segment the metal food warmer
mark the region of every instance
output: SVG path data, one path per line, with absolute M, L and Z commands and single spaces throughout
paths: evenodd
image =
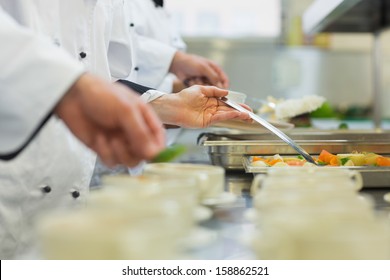
M 245 171 L 249 173 L 266 173 L 271 167 L 257 167 L 251 166 L 250 156 L 272 156 L 279 153 L 281 156 L 292 155 L 297 155 L 296 151 L 274 135 L 267 132 L 252 134 L 232 130 L 228 131 L 209 132 L 201 134 L 198 139 L 198 144 L 206 147 L 212 164 L 224 167 L 227 170 Z M 309 153 L 313 155 L 318 155 L 323 149 L 335 154 L 346 153 L 350 153 L 354 151 L 363 152 L 371 152 L 386 156 L 390 156 L 390 132 L 376 131 L 347 131 L 337 130 L 333 131 L 313 130 L 295 130 L 287 132 L 288 136 L 294 140 Z M 390 167 L 361 166 L 349 167 L 336 167 L 337 168 L 345 168 L 357 170 L 362 174 L 364 187 L 390 187 Z

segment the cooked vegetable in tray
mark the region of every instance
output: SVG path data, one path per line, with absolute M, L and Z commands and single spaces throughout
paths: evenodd
M 325 150 L 322 150 L 319 156 L 314 158 L 319 165 L 328 166 L 369 166 L 390 167 L 390 157 L 386 157 L 375 153 L 363 152 L 354 152 L 346 154 L 333 154 Z M 262 156 L 251 156 L 251 165 L 257 167 L 272 167 L 295 166 L 315 166 L 304 159 L 300 155 L 295 157 L 287 156 L 281 156 L 278 154 L 270 157 Z

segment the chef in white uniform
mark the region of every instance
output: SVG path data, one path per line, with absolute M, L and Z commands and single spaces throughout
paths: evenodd
M 138 51 L 137 67 L 138 71 L 138 82 L 147 86 L 153 87 L 164 92 L 170 93 L 174 91 L 173 85 L 177 78 L 174 74 L 168 72 L 168 68 L 164 65 L 169 65 L 176 51 L 186 52 L 186 44 L 182 39 L 177 29 L 174 25 L 168 12 L 160 5 L 156 5 L 153 0 L 128 0 L 129 25 L 129 29 L 137 38 L 137 45 L 142 49 Z M 151 64 L 151 60 L 158 54 L 161 58 L 159 65 L 155 63 Z
M 9 1 L 1 0 L 0 5 L 21 24 L 28 27 L 36 33 L 48 35 L 53 44 L 65 47 L 74 57 L 78 57 L 81 63 L 71 59 L 62 52 L 50 46 L 45 49 L 30 34 L 26 35 L 27 30 L 22 30 L 2 11 L 0 28 L 3 42 L 1 56 L 2 65 L 8 65 L 0 70 L 2 81 L 10 76 L 10 89 L 6 84 L 1 86 L 2 93 L 0 105 L 2 132 L 7 130 L 2 127 L 13 125 L 8 118 L 18 113 L 27 122 L 45 118 L 65 91 L 85 70 L 82 64 L 88 69 L 106 79 L 127 77 L 131 72 L 131 52 L 129 45 L 126 26 L 119 26 L 124 22 L 121 17 L 123 8 L 121 0 L 105 1 L 86 1 L 72 0 L 64 1 L 50 0 L 30 1 L 17 0 Z M 54 117 L 50 117 L 40 132 L 26 149 L 14 160 L 0 163 L 0 258 L 12 258 L 23 253 L 31 242 L 31 227 L 37 214 L 58 207 L 71 207 L 84 203 L 94 165 L 96 156 L 72 135 L 62 121 Z M 19 97 L 18 93 L 23 94 L 27 91 L 36 94 L 36 105 L 42 107 L 40 111 L 34 110 L 35 116 L 30 114 L 31 106 L 23 96 Z M 5 150 L 14 150 L 22 145 L 22 142 L 11 143 L 11 138 L 0 146 Z M 48 64 L 42 65 L 31 59 L 38 54 Z M 20 126 L 20 133 L 29 133 L 19 139 L 24 139 L 34 132 Z M 30 43 L 26 39 L 32 40 L 28 48 L 22 48 L 23 44 Z M 41 83 L 35 80 L 42 78 L 49 82 Z M 2 91 L 12 90 L 12 95 Z M 21 72 L 12 73 L 13 68 Z M 22 34 L 21 38 L 17 37 L 18 33 Z M 7 122 L 3 121 L 7 116 Z
M 207 84 L 217 86 L 221 88 L 227 88 L 229 82 L 227 76 L 219 66 L 214 62 L 202 57 L 185 53 L 186 46 L 172 22 L 169 14 L 163 7 L 163 1 L 149 0 L 125 0 L 126 10 L 129 23 L 128 23 L 130 32 L 136 37 L 136 56 L 137 60 L 134 64 L 138 73 L 137 80 L 138 83 L 167 92 L 172 92 L 172 76 L 166 76 L 169 72 L 175 74 L 182 82 L 189 81 L 194 78 L 203 77 Z M 164 80 L 168 77 L 169 80 Z

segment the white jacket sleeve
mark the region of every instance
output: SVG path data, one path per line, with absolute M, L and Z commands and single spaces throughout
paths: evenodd
M 17 23 L 0 6 L 0 39 L 1 43 L 0 64 L 0 158 L 10 158 L 20 150 L 33 136 L 45 120 L 50 114 L 52 110 L 63 95 L 84 71 L 83 66 L 45 38 L 39 37 Z
M 159 41 L 152 38 L 149 38 L 141 35 L 137 35 L 137 37 L 139 48 L 137 49 L 138 59 L 138 78 L 137 82 L 152 87 L 158 87 L 162 82 L 165 77 L 169 72 L 170 67 L 174 56 L 177 51 L 177 49 Z

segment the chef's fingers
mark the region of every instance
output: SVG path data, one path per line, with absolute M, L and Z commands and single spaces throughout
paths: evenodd
M 214 69 L 209 62 L 203 64 L 201 69 L 200 72 L 201 73 L 203 77 L 207 78 L 208 83 L 211 85 L 219 87 L 222 87 L 222 84 L 220 80 L 219 73 L 216 71 Z
M 118 160 L 120 164 L 130 167 L 136 166 L 140 161 L 141 163 L 142 159 L 138 157 L 137 157 L 130 152 L 128 148 L 129 144 L 128 144 L 122 140 L 125 140 L 118 137 L 115 137 L 110 140 L 110 146 L 112 149 L 113 153 Z
M 217 100 L 218 107 L 217 112 L 218 110 L 218 114 L 221 114 L 229 112 L 236 112 L 240 113 L 234 118 L 246 121 L 251 120 L 251 118 L 249 114 L 249 112 L 241 112 L 231 107 L 223 102 L 219 100 Z M 250 111 L 252 111 L 252 109 L 248 106 L 245 104 L 240 104 L 245 108 L 249 110 Z
M 214 123 L 227 120 L 235 119 L 246 120 L 244 121 L 248 120 L 249 116 L 247 113 L 243 113 L 235 110 L 230 110 L 232 111 L 227 110 L 229 111 L 220 111 L 217 113 L 211 116 L 210 122 L 208 125 L 214 124 Z
M 202 86 L 198 89 L 200 89 L 201 93 L 207 97 L 213 97 L 218 98 L 225 97 L 229 93 L 227 90 L 218 88 L 219 87 L 209 86 Z
M 229 80 L 227 74 L 223 71 L 221 67 L 215 63 L 211 61 L 209 62 L 210 66 L 211 67 L 212 67 L 216 73 L 218 73 L 220 85 L 219 87 L 226 89 L 229 87 Z
M 156 143 L 154 143 L 158 146 L 159 152 L 165 147 L 166 139 L 165 128 L 164 130 L 163 125 L 154 110 L 144 110 L 140 112 L 143 114 L 144 121 L 149 128 L 150 130 L 150 135 L 154 138 Z
M 239 105 L 240 105 L 246 109 L 252 112 L 253 112 L 252 108 L 247 105 L 248 104 L 243 103 L 239 103 Z
M 224 102 L 223 102 L 220 100 L 218 100 L 218 106 L 222 107 L 220 108 L 226 107 L 232 109 L 234 109 L 228 105 Z M 242 103 L 237 103 L 246 109 L 251 112 L 253 112 L 252 108 L 247 105 L 248 104 Z
M 185 86 L 188 87 L 195 85 L 201 85 L 210 86 L 210 82 L 208 81 L 207 77 L 203 77 L 196 76 L 188 78 L 184 81 Z
M 141 100 L 134 100 L 133 106 L 124 109 L 123 116 L 121 116 L 119 120 L 123 129 L 128 142 L 131 143 L 130 151 L 140 158 L 151 159 L 163 149 L 162 139 L 163 131 L 162 124 L 157 117 L 151 108 Z M 148 115 L 147 119 L 144 118 Z
M 248 104 L 243 103 L 239 103 L 240 105 L 246 109 L 251 112 L 253 112 L 252 108 L 247 105 Z M 254 122 L 252 118 L 251 118 L 248 113 L 248 118 L 246 119 L 240 119 L 242 120 L 249 123 L 253 123 Z
M 112 150 L 111 149 L 109 143 L 106 138 L 106 137 L 99 133 L 96 137 L 96 142 L 95 150 L 105 165 L 106 164 L 108 167 L 112 167 L 116 166 L 114 165 L 119 163 L 117 159 L 115 157 Z

